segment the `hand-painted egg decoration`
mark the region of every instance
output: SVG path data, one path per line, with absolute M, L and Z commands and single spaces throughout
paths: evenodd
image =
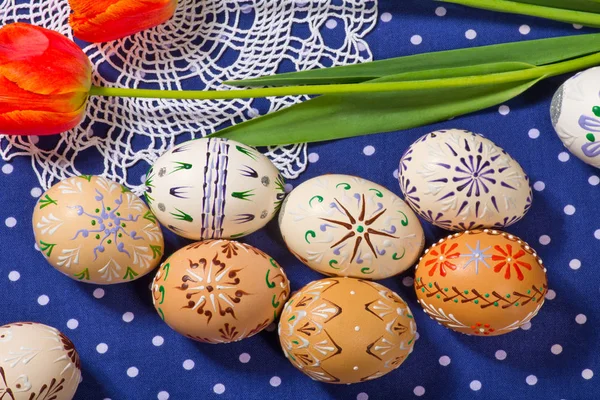
M 448 328 L 468 335 L 491 336 L 506 334 L 528 323 L 538 312 L 542 306 L 548 290 L 546 272 L 542 262 L 531 247 L 513 235 L 493 230 L 459 232 L 439 241 L 427 250 L 417 266 L 414 284 L 419 303 L 430 317 Z
M 422 137 L 412 144 L 400 160 L 399 173 L 400 186 L 406 200 L 419 215 L 430 223 L 445 229 L 455 231 L 488 227 L 501 228 L 511 225 L 521 219 L 531 207 L 532 195 L 529 179 L 517 161 L 490 140 L 469 131 L 452 129 L 433 132 Z
M 228 240 L 210 240 L 195 243 L 177 251 L 163 263 L 155 277 L 152 287 L 153 303 L 161 318 L 174 330 L 187 337 L 202 342 L 214 344 L 235 342 L 259 333 L 276 319 L 290 293 L 289 282 L 283 270 L 274 259 L 250 245 Z
M 310 283 L 293 295 L 284 308 L 279 324 L 280 341 L 285 355 L 294 366 L 313 379 L 323 382 L 339 384 L 356 383 L 372 380 L 387 374 L 400 366 L 412 351 L 416 334 L 416 325 L 409 307 L 397 294 L 383 286 L 374 282 L 349 278 L 329 278 Z
M 56 184 L 41 196 L 35 207 L 33 215 L 33 227 L 37 245 L 50 264 L 63 274 L 86 283 L 105 284 L 115 284 L 138 279 L 153 270 L 160 262 L 164 248 L 162 231 L 155 217 L 142 200 L 120 184 L 99 176 L 86 175 L 66 179 Z
M 72 342 L 64 335 L 54 328 L 42 324 L 27 322 L 8 324 L 0 327 L 0 399 L 7 400 L 71 400 L 74 396 L 81 379 L 81 368 L 79 356 Z
M 566 81 L 558 90 L 554 96 L 551 106 L 551 115 L 552 123 L 560 139 L 569 151 L 584 162 L 600 169 L 600 67 L 595 67 L 580 73 Z
M 177 234 L 192 240 L 227 238 L 237 238 L 250 234 L 263 227 L 270 221 L 278 210 L 285 196 L 284 181 L 278 170 L 269 159 L 255 149 L 234 141 L 218 138 L 202 138 L 180 144 L 161 156 L 148 172 L 146 184 L 146 200 L 162 224 Z
M 407 204 L 386 188 L 370 181 L 347 175 L 324 175 L 309 180 L 296 187 L 288 197 L 280 214 L 279 221 L 282 235 L 290 251 L 307 266 L 326 275 L 345 276 L 374 280 L 386 278 L 400 273 L 412 266 L 422 252 L 425 242 L 423 230 L 418 219 Z

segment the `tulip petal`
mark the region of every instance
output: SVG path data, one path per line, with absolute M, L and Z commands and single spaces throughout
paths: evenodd
M 82 120 L 85 114 L 85 105 L 76 111 L 64 113 L 49 112 L 45 112 L 25 110 L 13 111 L 6 113 L 0 113 L 0 134 L 17 135 L 50 135 L 65 132 L 77 126 Z
M 103 42 L 118 39 L 164 23 L 173 16 L 177 5 L 177 0 L 69 0 L 70 4 L 74 12 L 70 17 L 69 21 L 76 37 L 91 42 Z
M 31 29 L 29 25 L 21 23 L 8 24 L 2 29 L 0 29 L 0 64 L 5 60 L 19 61 L 41 56 L 48 48 L 50 40 L 42 31 Z

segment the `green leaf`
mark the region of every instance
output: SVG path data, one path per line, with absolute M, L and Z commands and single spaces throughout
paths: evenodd
M 89 280 L 90 278 L 89 270 L 87 267 L 85 270 L 78 274 L 74 274 L 73 276 L 77 278 L 79 280 Z
M 476 8 L 515 14 L 527 15 L 559 21 L 574 24 L 578 24 L 591 27 L 600 27 L 600 16 L 598 8 L 600 5 L 596 2 L 579 0 L 574 2 L 575 4 L 571 6 L 570 4 L 572 0 L 566 0 L 562 1 L 556 0 L 550 1 L 532 0 L 526 1 L 520 0 L 516 1 L 502 0 L 436 0 L 445 2 L 459 4 Z
M 600 51 L 600 34 L 590 34 L 526 41 L 420 54 L 352 65 L 282 74 L 240 81 L 225 82 L 234 86 L 276 86 L 310 84 L 358 83 L 395 74 L 430 70 L 434 71 L 445 68 L 468 67 L 481 64 L 490 64 L 502 62 L 524 63 L 539 66 L 558 62 L 586 55 Z
M 136 276 L 140 275 L 139 274 L 135 272 L 132 268 L 128 266 L 125 274 L 122 279 L 126 279 L 133 280 Z

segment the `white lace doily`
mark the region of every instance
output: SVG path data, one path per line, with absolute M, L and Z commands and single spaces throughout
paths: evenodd
M 371 54 L 364 37 L 374 26 L 377 20 L 377 0 L 180 0 L 176 14 L 168 23 L 115 42 L 90 45 L 84 49 L 95 67 L 94 84 L 123 87 L 149 87 L 165 89 L 217 88 L 223 81 L 255 77 L 275 73 L 282 64 L 297 70 L 370 61 Z M 187 101 L 92 97 L 89 101 L 86 120 L 78 127 L 54 138 L 20 137 L 4 137 L 0 139 L 2 159 L 9 160 L 17 156 L 29 156 L 42 187 L 46 189 L 59 180 L 82 173 L 91 173 L 80 165 L 103 165 L 102 175 L 127 185 L 138 194 L 143 190 L 139 172 L 136 176 L 131 170 L 146 170 L 173 142 L 206 135 L 226 125 L 243 121 L 258 116 L 253 100 Z M 72 33 L 68 25 L 69 6 L 67 0 L 0 0 L 0 25 L 18 21 L 32 23 L 58 31 L 72 38 Z M 269 148 L 267 154 L 287 178 L 295 178 L 307 167 L 306 144 Z M 269 112 L 300 102 L 302 97 L 267 98 Z M 334 35 L 346 34 L 344 40 L 335 39 L 336 47 L 328 44 L 333 29 L 339 30 Z

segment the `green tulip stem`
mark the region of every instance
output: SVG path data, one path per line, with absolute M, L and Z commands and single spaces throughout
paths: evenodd
M 292 86 L 246 89 L 195 91 L 164 90 L 98 87 L 94 86 L 90 89 L 90 96 L 105 96 L 162 99 L 197 100 L 239 99 L 279 96 L 316 95 L 335 94 L 368 93 L 408 91 L 432 89 L 453 88 L 459 88 L 483 85 L 491 85 L 524 81 L 537 78 L 546 78 L 592 67 L 600 64 L 600 52 L 590 55 L 558 63 L 514 71 L 491 74 L 452 78 L 421 80 L 397 82 L 346 84 Z

